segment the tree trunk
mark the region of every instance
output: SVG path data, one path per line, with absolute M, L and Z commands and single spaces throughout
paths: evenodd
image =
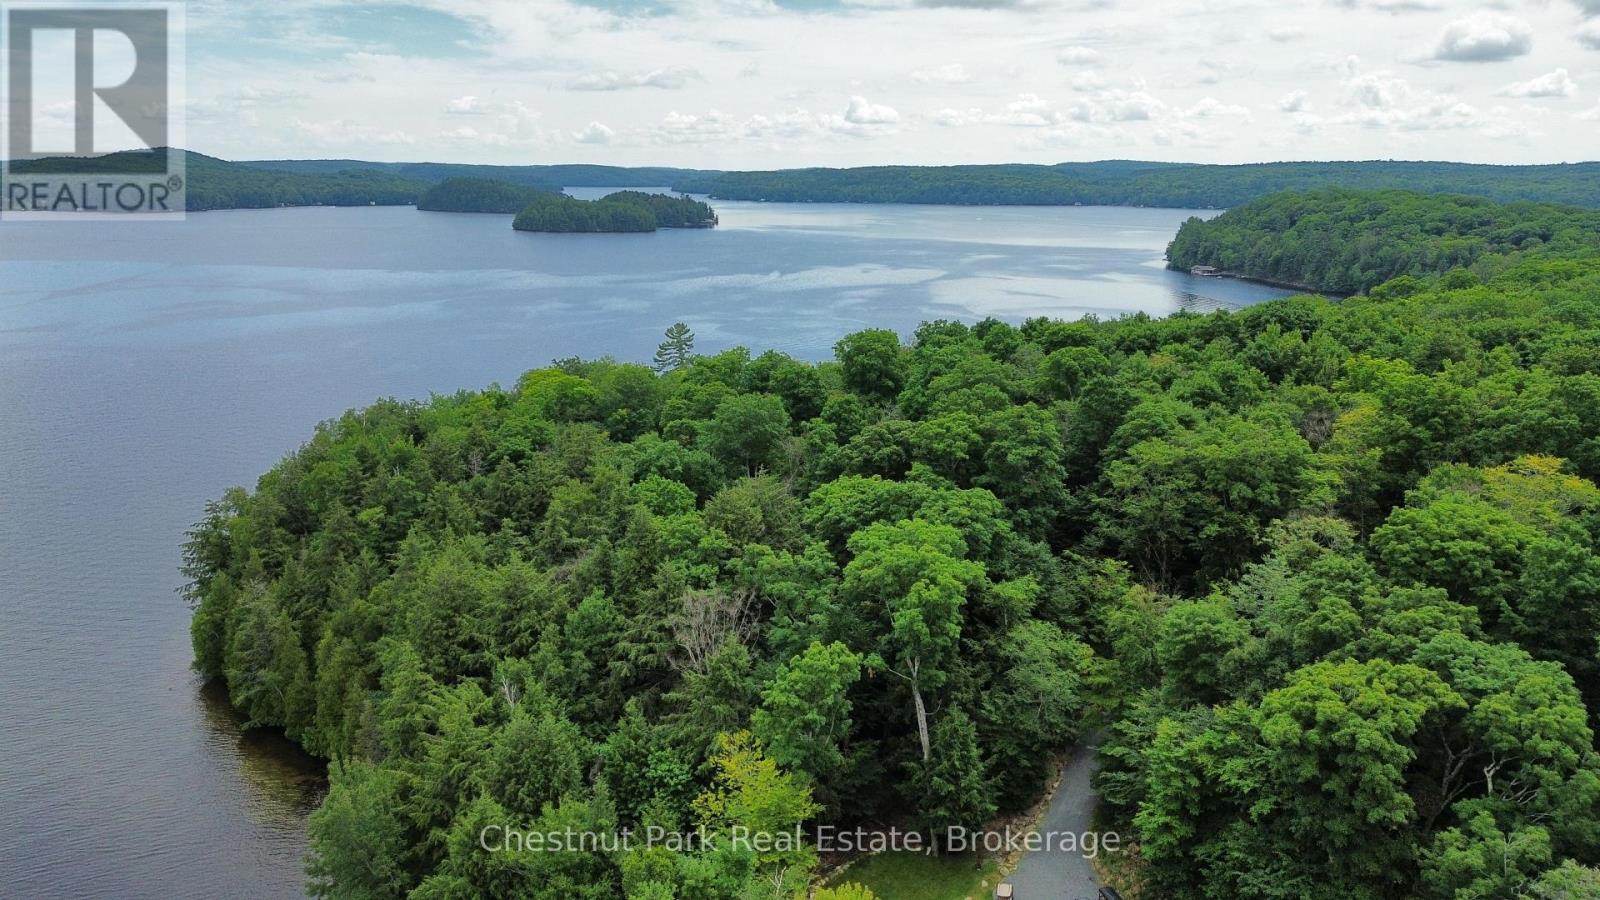
M 923 761 L 927 762 L 931 756 L 930 739 L 927 715 L 917 678 L 913 675 L 911 686 L 913 697 Z

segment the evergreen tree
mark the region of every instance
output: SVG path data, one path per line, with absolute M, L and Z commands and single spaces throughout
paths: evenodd
M 687 365 L 693 356 L 694 334 L 686 323 L 676 322 L 665 331 L 665 340 L 660 344 L 654 358 L 655 369 L 659 372 L 675 371 Z

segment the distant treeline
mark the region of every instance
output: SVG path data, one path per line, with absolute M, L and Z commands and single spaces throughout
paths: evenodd
M 1275 192 L 1337 186 L 1355 189 L 1407 189 L 1430 193 L 1466 193 L 1503 201 L 1526 200 L 1600 207 L 1600 163 L 1540 166 L 1490 166 L 1453 163 L 1373 161 L 1369 162 L 1279 163 L 1228 166 L 1107 161 L 1053 165 L 991 165 L 936 167 L 897 166 L 842 169 L 809 169 L 708 174 L 672 183 L 676 190 L 722 199 L 791 202 L 845 202 L 979 205 L 1102 205 L 1207 208 L 1229 208 Z
M 611 233 L 650 232 L 660 228 L 713 227 L 717 218 L 709 205 L 688 198 L 621 190 L 594 201 L 585 201 L 558 194 L 539 195 L 519 213 L 513 223 L 515 230 L 545 232 L 606 232 Z
M 554 196 L 548 189 L 489 179 L 468 177 L 453 177 L 425 191 L 417 202 L 418 209 L 430 211 L 517 214 L 541 198 Z
M 324 174 L 357 169 L 372 169 L 429 182 L 438 182 L 455 177 L 484 178 L 558 190 L 564 187 L 600 187 L 661 188 L 689 178 L 715 175 L 719 172 L 663 167 L 622 167 L 580 164 L 512 166 L 438 163 L 408 163 L 372 162 L 348 159 L 327 160 L 263 160 L 243 163 L 253 167 L 304 174 Z
M 1229 211 L 1211 220 L 1192 218 L 1183 225 L 1168 250 L 1169 265 L 1176 268 L 1206 265 L 1243 276 L 1285 282 L 1340 294 L 1365 291 L 1399 276 L 1433 276 L 1508 254 L 1567 253 L 1600 246 L 1600 212 L 1564 206 L 1523 202 L 1499 203 L 1477 197 L 1426 194 L 1397 190 L 1368 192 L 1326 188 L 1319 191 L 1273 195 Z
M 673 191 L 733 200 L 991 205 L 1107 205 L 1229 209 L 1273 193 L 1335 187 L 1363 190 L 1403 189 L 1429 193 L 1469 194 L 1501 201 L 1530 201 L 1600 208 L 1600 163 L 1535 166 L 1492 166 L 1455 163 L 1386 161 L 1278 163 L 1227 166 L 1125 161 L 1026 165 L 1014 164 L 934 167 L 907 166 L 731 172 L 655 167 L 630 168 L 586 165 L 491 166 L 436 163 L 390 163 L 353 160 L 280 160 L 234 163 L 189 152 L 189 210 L 305 205 L 406 205 L 433 186 L 452 178 L 486 179 L 553 191 L 569 186 L 670 187 Z M 139 154 L 114 154 L 105 159 L 119 169 Z M 163 150 L 141 154 L 156 158 Z
M 411 205 L 429 185 L 425 182 L 356 165 L 349 169 L 315 174 L 299 174 L 265 170 L 187 151 L 184 170 L 187 187 L 187 207 L 188 211 L 323 205 L 336 206 Z M 86 168 L 112 173 L 166 172 L 166 149 L 150 151 L 129 151 L 88 159 L 53 158 L 12 164 L 14 172 L 63 172 L 83 172 Z

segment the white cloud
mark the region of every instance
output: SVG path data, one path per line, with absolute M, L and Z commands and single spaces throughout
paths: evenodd
M 1595 157 L 1595 126 L 1569 117 L 1592 106 L 1600 88 L 1563 100 L 1564 81 L 1535 78 L 1563 67 L 1578 88 L 1597 88 L 1593 61 L 1600 60 L 1600 0 L 1310 0 L 1302 4 L 1170 2 L 1156 11 L 1125 0 L 969 0 L 966 8 L 921 9 L 914 0 L 651 0 L 661 14 L 622 12 L 608 0 L 416 0 L 413 5 L 467 22 L 472 36 L 441 57 L 436 42 L 389 43 L 376 53 L 347 38 L 329 38 L 320 13 L 332 0 L 231 0 L 191 4 L 190 80 L 209 89 L 192 98 L 189 137 L 195 149 L 228 157 L 309 156 L 517 163 L 543 159 L 732 169 L 827 165 L 1055 162 L 1069 146 L 1075 158 L 1125 157 L 1228 163 L 1274 158 L 1434 158 L 1519 164 Z M 1393 71 L 1341 70 L 1337 61 L 1356 47 Z M 1540 126 L 1539 140 L 1495 145 L 1489 136 L 1527 133 L 1524 124 Z M 607 144 L 580 140 L 596 121 L 613 131 Z M 1470 66 L 1452 61 L 1496 59 L 1521 53 L 1513 66 Z M 1441 6 L 1449 12 L 1408 12 L 1420 5 Z M 283 31 L 259 28 L 269 16 Z
M 951 63 L 932 68 L 915 70 L 911 75 L 912 80 L 923 83 L 962 84 L 970 82 L 972 78 L 970 74 L 962 64 L 956 63 Z
M 1530 53 L 1533 46 L 1533 29 L 1528 23 L 1516 17 L 1494 12 L 1479 12 L 1449 23 L 1442 33 L 1433 52 L 1433 58 L 1441 61 L 1488 62 L 1510 59 Z
M 1075 74 L 1070 83 L 1073 89 L 1080 92 L 1099 91 L 1106 87 L 1105 81 L 1098 72 L 1087 71 Z
M 1445 4 L 1440 0 L 1335 0 L 1336 5 L 1352 9 L 1367 9 L 1394 14 L 1442 9 Z
M 946 107 L 936 111 L 931 118 L 938 125 L 949 127 L 959 127 L 978 123 L 984 121 L 985 115 L 982 109 L 976 108 L 959 109 Z
M 1579 43 L 1591 49 L 1600 50 L 1600 17 L 1581 25 L 1575 34 Z
M 1502 90 L 1503 94 L 1516 97 L 1531 98 L 1570 97 L 1576 92 L 1577 86 L 1565 68 L 1559 68 L 1549 73 L 1526 81 L 1511 84 Z
M 1411 131 L 1442 130 L 1475 126 L 1486 123 L 1483 114 L 1476 108 L 1451 94 L 1441 94 L 1425 89 L 1418 89 L 1386 70 L 1366 74 L 1356 73 L 1345 83 L 1349 110 L 1332 121 L 1339 123 Z
M 1004 111 L 989 117 L 989 121 L 1001 124 L 1023 127 L 1043 127 L 1059 123 L 1063 117 L 1048 101 L 1036 94 L 1025 93 L 1006 104 Z
M 1150 120 L 1166 108 L 1166 104 L 1143 90 L 1128 91 L 1113 89 L 1104 91 L 1089 99 L 1078 102 L 1068 112 L 1074 120 L 1085 122 L 1129 122 Z
M 1084 46 L 1068 46 L 1060 49 L 1057 53 L 1056 58 L 1058 62 L 1064 65 L 1098 65 L 1102 58 L 1100 51 Z
M 445 111 L 452 115 L 479 115 L 487 112 L 487 106 L 479 97 L 472 95 L 466 95 L 450 100 L 446 105 Z
M 734 136 L 735 125 L 725 115 L 713 108 L 703 115 L 679 113 L 675 110 L 668 113 L 652 133 L 652 137 L 658 142 L 673 143 L 693 143 L 728 140 Z
M 846 122 L 855 125 L 869 126 L 892 125 L 899 121 L 899 113 L 892 107 L 872 103 L 862 96 L 852 96 L 843 117 Z
M 597 121 L 592 121 L 582 131 L 573 133 L 573 140 L 579 143 L 599 145 L 609 144 L 615 133 L 613 129 Z
M 296 142 L 305 145 L 321 147 L 332 147 L 347 146 L 354 141 L 383 147 L 409 146 L 419 142 L 413 134 L 403 130 L 375 128 L 348 119 L 328 120 L 305 120 L 297 117 L 290 119 L 289 124 Z
M 1189 118 L 1250 118 L 1250 112 L 1248 108 L 1241 105 L 1224 103 L 1212 97 L 1207 96 L 1191 107 L 1183 111 L 1182 115 Z
M 568 85 L 569 89 L 583 91 L 613 91 L 648 87 L 675 90 L 684 88 L 691 80 L 703 80 L 703 76 L 695 69 L 682 66 L 672 66 L 646 71 L 626 73 L 609 70 L 587 74 L 574 79 Z
M 739 117 L 714 109 L 702 114 L 688 114 L 671 111 L 656 126 L 613 139 L 613 144 L 622 142 L 623 136 L 629 144 L 665 145 L 696 144 L 737 144 L 741 142 L 800 142 L 840 137 L 867 138 L 893 135 L 900 118 L 898 112 L 890 107 L 871 103 L 860 97 L 853 97 L 844 114 L 817 114 L 804 109 Z

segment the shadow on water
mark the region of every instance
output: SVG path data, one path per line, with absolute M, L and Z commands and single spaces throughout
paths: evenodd
M 245 806 L 257 826 L 300 833 L 306 818 L 321 802 L 328 789 L 326 762 L 306 752 L 276 728 L 249 727 L 243 715 L 230 704 L 225 685 L 219 679 L 200 680 L 196 697 L 208 741 L 214 745 L 232 744 L 241 783 L 250 794 Z

